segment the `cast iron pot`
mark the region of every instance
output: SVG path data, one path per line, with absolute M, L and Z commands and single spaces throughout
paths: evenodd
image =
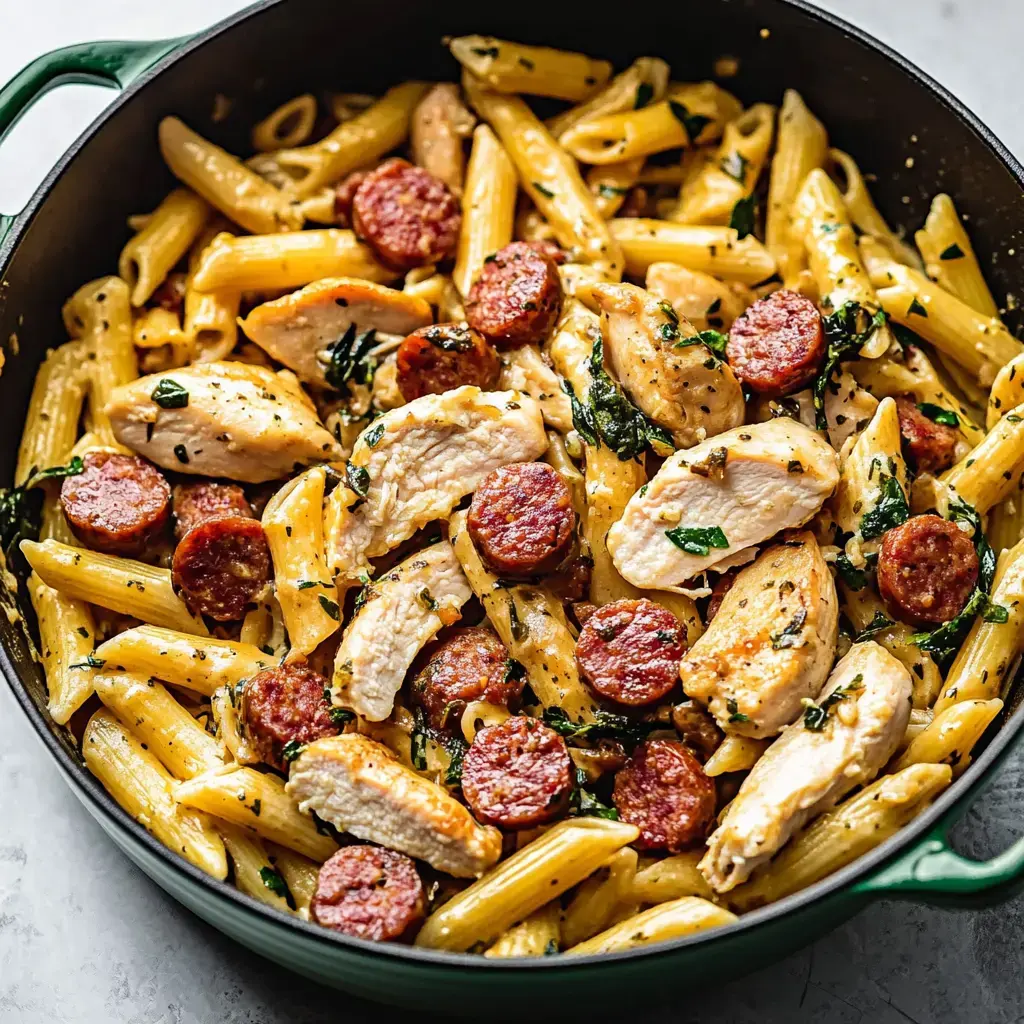
M 582 0 L 521 0 L 505 5 L 457 1 L 392 0 L 385 11 L 377 0 L 268 0 L 192 38 L 145 43 L 105 42 L 67 47 L 35 60 L 0 92 L 0 139 L 23 112 L 50 87 L 70 81 L 114 86 L 123 92 L 63 157 L 20 215 L 0 218 L 0 339 L 18 338 L 0 377 L 0 483 L 10 483 L 33 376 L 46 349 L 64 341 L 60 305 L 80 283 L 115 270 L 128 215 L 153 208 L 172 183 L 156 146 L 156 123 L 171 112 L 233 152 L 247 152 L 249 127 L 275 105 L 294 94 L 328 88 L 375 93 L 406 77 L 455 79 L 456 67 L 440 43 L 441 36 L 477 32 L 586 51 L 624 65 L 640 54 L 668 58 L 676 78 L 711 77 L 715 56 L 739 57 L 739 75 L 725 83 L 745 101 L 779 101 L 786 86 L 796 87 L 828 127 L 832 140 L 878 176 L 872 193 L 891 224 L 920 225 L 932 194 L 947 190 L 969 216 L 973 239 L 997 296 L 1020 289 L 1006 250 L 1022 246 L 1024 169 L 971 113 L 915 67 L 856 29 L 797 0 L 693 0 L 610 21 Z M 1004 720 L 976 761 L 927 813 L 873 852 L 816 885 L 716 931 L 612 956 L 503 962 L 349 939 L 283 915 L 206 876 L 161 845 L 120 809 L 85 768 L 70 735 L 47 720 L 43 677 L 20 631 L 0 615 L 0 667 L 19 703 L 79 800 L 126 855 L 187 908 L 256 952 L 315 980 L 374 999 L 406 1006 L 493 1016 L 521 1011 L 526 991 L 531 1011 L 636 1004 L 736 975 L 787 955 L 882 896 L 974 907 L 1014 895 L 1024 877 L 1024 839 L 988 863 L 965 860 L 948 848 L 947 830 L 996 771 L 1024 728 L 1024 712 L 1012 694 Z M 217 93 L 232 100 L 230 116 L 215 122 L 212 116 Z

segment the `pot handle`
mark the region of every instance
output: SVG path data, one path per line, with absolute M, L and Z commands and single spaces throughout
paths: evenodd
M 75 44 L 46 53 L 33 61 L 0 89 L 0 142 L 32 104 L 51 89 L 62 84 L 90 84 L 122 89 L 162 57 L 186 41 L 187 37 L 152 41 L 104 41 Z M 0 214 L 0 243 L 17 216 Z

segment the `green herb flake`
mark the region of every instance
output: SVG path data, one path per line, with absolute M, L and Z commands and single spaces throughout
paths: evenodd
M 318 357 L 324 365 L 324 374 L 327 384 L 344 396 L 350 396 L 349 382 L 359 383 L 370 386 L 377 365 L 369 353 L 376 345 L 376 330 L 371 328 L 360 334 L 354 321 L 349 326 L 341 337 L 327 347 Z
M 839 576 L 849 589 L 856 591 L 863 590 L 867 583 L 867 575 L 864 570 L 856 568 L 846 554 L 839 554 L 834 563 Z
M 711 549 L 728 549 L 729 541 L 720 527 L 714 527 L 678 527 L 666 531 L 666 537 L 677 547 L 687 553 L 703 557 L 708 555 Z
M 927 318 L 928 314 L 927 309 L 915 297 L 912 301 L 910 306 L 908 309 L 908 315 L 916 315 L 923 318 Z
M 863 674 L 857 674 L 848 684 L 835 688 L 819 705 L 806 698 L 804 702 L 805 709 L 803 719 L 805 728 L 814 732 L 821 732 L 825 728 L 830 712 L 834 706 L 855 692 L 863 688 Z
M 555 193 L 537 181 L 533 181 L 532 184 L 536 191 L 547 198 L 552 200 L 555 196 Z
M 291 740 L 286 743 L 282 749 L 282 757 L 285 762 L 289 764 L 298 758 L 304 749 L 304 745 L 296 740 Z
M 302 580 L 297 585 L 297 589 L 301 591 L 302 590 L 309 589 L 314 587 L 318 585 L 318 581 L 306 580 Z
M 339 707 L 331 707 L 329 711 L 329 716 L 333 724 L 340 729 L 356 718 L 355 713 L 351 710 Z
M 629 189 L 624 187 L 618 187 L 604 183 L 600 183 L 598 187 L 597 192 L 600 197 L 613 200 L 628 194 Z
M 163 409 L 180 409 L 188 406 L 189 400 L 189 392 L 182 385 L 170 378 L 161 378 L 151 394 L 152 400 Z
M 646 722 L 604 711 L 597 712 L 592 723 L 574 723 L 564 710 L 556 706 L 549 706 L 543 710 L 542 721 L 565 739 L 612 739 L 620 742 L 629 749 L 633 748 L 651 732 L 660 727 L 657 722 Z
M 958 244 L 953 243 L 941 252 L 939 259 L 943 261 L 953 260 L 963 258 L 965 254 Z
M 360 498 L 366 499 L 368 493 L 370 482 L 370 477 L 368 471 L 363 467 L 354 465 L 352 462 L 347 462 L 345 469 L 346 482 L 349 488 Z
M 286 900 L 290 906 L 294 906 L 288 887 L 284 879 L 278 871 L 272 867 L 264 866 L 259 869 L 260 878 L 264 886 L 270 891 L 276 895 Z
M 726 706 L 729 713 L 728 723 L 743 723 L 751 721 L 748 716 L 738 711 L 738 705 L 736 700 L 730 697 L 726 701 Z
M 328 598 L 324 595 L 319 595 L 319 602 L 325 613 L 331 618 L 336 621 L 340 621 L 340 612 L 338 604 Z
M 734 205 L 730 216 L 729 227 L 735 229 L 738 233 L 738 238 L 742 239 L 754 233 L 756 200 L 754 196 L 750 195 L 740 199 Z
M 420 601 L 431 611 L 437 611 L 439 606 L 437 601 L 432 596 L 429 588 L 424 587 L 417 595 Z
M 422 708 L 418 707 L 415 710 L 415 726 L 411 736 L 410 751 L 410 759 L 414 768 L 423 772 L 427 767 L 426 748 L 428 736 L 427 736 L 425 715 Z
M 91 653 L 86 656 L 84 661 L 68 665 L 68 669 L 101 669 L 106 665 L 106 660 L 97 658 Z
M 173 450 L 174 454 L 180 463 L 185 464 L 189 464 L 189 456 L 186 448 L 184 444 L 176 444 Z
M 869 638 L 895 625 L 894 621 L 890 619 L 881 611 L 876 611 L 872 619 L 867 626 L 854 637 L 854 642 L 860 642 Z
M 385 423 L 380 423 L 371 428 L 365 433 L 364 438 L 366 445 L 371 448 L 375 447 L 379 443 L 385 432 Z
M 675 100 L 668 100 L 669 106 L 672 113 L 683 126 L 689 142 L 694 143 L 704 128 L 711 123 L 712 119 L 703 115 L 691 113 L 684 104 Z
M 828 425 L 824 410 L 824 399 L 826 390 L 842 358 L 863 346 L 878 329 L 887 323 L 886 312 L 879 310 L 873 314 L 856 302 L 848 301 L 832 314 L 823 318 L 823 326 L 827 345 L 826 356 L 821 369 L 812 384 L 813 403 L 816 415 L 816 424 L 819 429 L 826 429 Z
M 955 428 L 959 426 L 959 416 L 954 412 L 932 403 L 926 402 L 922 402 L 917 405 L 917 409 L 924 415 L 931 420 L 939 424 Z
M 860 522 L 860 532 L 863 539 L 868 540 L 875 539 L 891 529 L 902 524 L 909 518 L 910 512 L 905 492 L 896 477 L 886 475 L 882 484 L 882 495 L 876 506 L 863 515 Z
M 777 650 L 795 648 L 803 645 L 801 639 L 802 631 L 806 622 L 807 614 L 806 608 L 800 607 L 780 633 L 771 635 L 772 648 Z

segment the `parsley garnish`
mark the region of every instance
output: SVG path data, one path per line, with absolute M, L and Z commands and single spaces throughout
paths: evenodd
M 175 409 L 187 407 L 189 402 L 189 392 L 182 385 L 170 378 L 162 378 L 157 384 L 151 395 L 152 400 L 163 409 Z
M 284 879 L 277 870 L 271 867 L 264 866 L 259 869 L 260 878 L 265 887 L 276 895 L 284 899 L 292 909 L 296 906 Z
M 729 697 L 726 701 L 726 705 L 729 716 L 728 722 L 733 723 L 743 723 L 751 721 L 748 716 L 738 711 L 738 705 L 736 700 Z
M 357 466 L 347 461 L 345 469 L 346 481 L 349 488 L 360 498 L 365 499 L 368 493 L 370 479 L 368 471 L 363 467 Z
M 711 548 L 720 549 L 728 549 L 729 541 L 720 527 L 678 527 L 666 531 L 666 536 L 675 546 L 688 553 L 699 556 L 708 556 Z
M 425 718 L 422 708 L 417 707 L 415 711 L 415 726 L 411 735 L 410 748 L 410 759 L 414 768 L 421 771 L 427 769 L 426 751 L 427 735 Z
M 602 182 L 598 187 L 598 195 L 603 198 L 614 199 L 625 195 L 630 191 L 626 188 L 613 186 Z
M 755 207 L 756 201 L 754 196 L 750 195 L 739 200 L 735 203 L 730 216 L 729 227 L 738 231 L 738 239 L 742 239 L 754 233 L 755 221 Z
M 908 315 L 912 314 L 924 318 L 928 318 L 928 313 L 926 308 L 915 297 L 912 301 L 908 309 Z
M 282 749 L 282 757 L 285 762 L 289 764 L 298 758 L 304 749 L 304 745 L 296 740 L 291 740 L 286 743 Z
M 365 444 L 371 448 L 375 447 L 381 439 L 385 431 L 385 427 L 384 423 L 380 423 L 369 429 L 364 436 Z
M 34 539 L 38 537 L 39 517 L 42 501 L 39 492 L 30 493 L 42 480 L 62 478 L 82 474 L 84 467 L 82 459 L 76 455 L 65 465 L 39 470 L 33 467 L 25 483 L 21 486 L 8 489 L 0 489 L 0 548 L 9 555 L 22 539 Z
M 854 591 L 861 591 L 867 585 L 867 575 L 864 570 L 856 568 L 846 554 L 839 554 L 834 563 L 838 574 L 847 587 Z
M 773 649 L 787 649 L 801 646 L 800 638 L 807 616 L 806 608 L 801 607 L 793 616 L 790 621 L 779 634 L 771 634 L 771 641 Z
M 350 395 L 349 380 L 369 386 L 372 381 L 376 365 L 368 354 L 375 344 L 375 329 L 371 328 L 359 335 L 356 325 L 353 321 L 339 339 L 327 347 L 321 355 L 321 360 L 326 363 L 324 373 L 327 384 L 343 395 Z
M 944 261 L 958 259 L 964 257 L 965 254 L 958 244 L 954 243 L 941 252 L 939 259 Z
M 876 611 L 872 619 L 868 625 L 854 637 L 854 642 L 860 642 L 896 624 L 881 611 Z
M 585 788 L 580 787 L 574 791 L 572 802 L 572 815 L 577 816 L 591 816 L 615 821 L 619 820 L 619 814 L 616 808 L 604 804 Z
M 683 126 L 688 138 L 691 143 L 695 142 L 705 126 L 711 123 L 711 118 L 698 114 L 692 114 L 684 104 L 675 100 L 668 100 L 669 106 L 672 113 Z
M 917 405 L 917 409 L 924 415 L 931 420 L 939 424 L 949 426 L 954 428 L 959 426 L 959 416 L 954 412 L 932 403 L 926 402 L 922 402 Z
M 863 539 L 870 540 L 879 537 L 888 530 L 900 525 L 908 519 L 910 514 L 907 499 L 903 489 L 898 480 L 892 476 L 885 476 L 882 486 L 882 495 L 877 505 L 862 516 L 860 523 L 860 532 Z
M 532 182 L 534 188 L 542 195 L 549 199 L 553 199 L 555 197 L 555 193 L 537 181 Z
M 425 605 L 430 611 L 436 611 L 438 608 L 438 603 L 432 596 L 429 588 L 424 587 L 424 588 L 420 590 L 417 596 Z
M 340 729 L 350 722 L 354 720 L 356 716 L 354 712 L 348 709 L 337 707 L 331 707 L 329 711 L 329 716 L 333 724 Z
M 852 693 L 863 688 L 863 675 L 858 673 L 849 683 L 833 690 L 819 705 L 805 698 L 804 725 L 806 729 L 816 732 L 823 731 L 832 708 L 841 701 L 845 699 Z
M 449 756 L 449 764 L 445 774 L 445 784 L 449 786 L 457 786 L 461 785 L 464 756 L 468 748 L 461 736 L 454 735 L 444 739 L 443 745 Z
M 98 659 L 91 652 L 83 662 L 71 664 L 67 667 L 70 669 L 83 669 L 87 668 L 94 669 L 102 669 L 106 663 L 106 659 Z
M 445 352 L 461 353 L 471 351 L 474 347 L 473 338 L 467 324 L 449 324 L 447 325 L 438 325 L 427 328 L 423 335 L 431 344 Z
M 601 711 L 597 712 L 592 723 L 574 723 L 562 708 L 553 706 L 543 709 L 542 721 L 565 739 L 613 739 L 618 740 L 631 749 L 651 732 L 659 727 L 658 723 L 639 721 L 609 712 Z
M 648 83 L 644 82 L 637 86 L 634 104 L 634 109 L 640 109 L 646 106 L 650 101 L 654 94 L 653 86 Z
M 327 615 L 335 621 L 340 621 L 340 613 L 338 604 L 328 598 L 324 595 L 319 595 L 319 603 Z

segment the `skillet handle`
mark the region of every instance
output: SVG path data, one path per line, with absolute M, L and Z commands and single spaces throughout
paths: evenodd
M 0 142 L 32 104 L 52 88 L 62 84 L 90 84 L 123 89 L 158 60 L 186 41 L 187 37 L 152 41 L 104 41 L 76 44 L 52 51 L 37 58 L 0 89 Z M 0 243 L 13 223 L 15 216 L 0 214 Z

